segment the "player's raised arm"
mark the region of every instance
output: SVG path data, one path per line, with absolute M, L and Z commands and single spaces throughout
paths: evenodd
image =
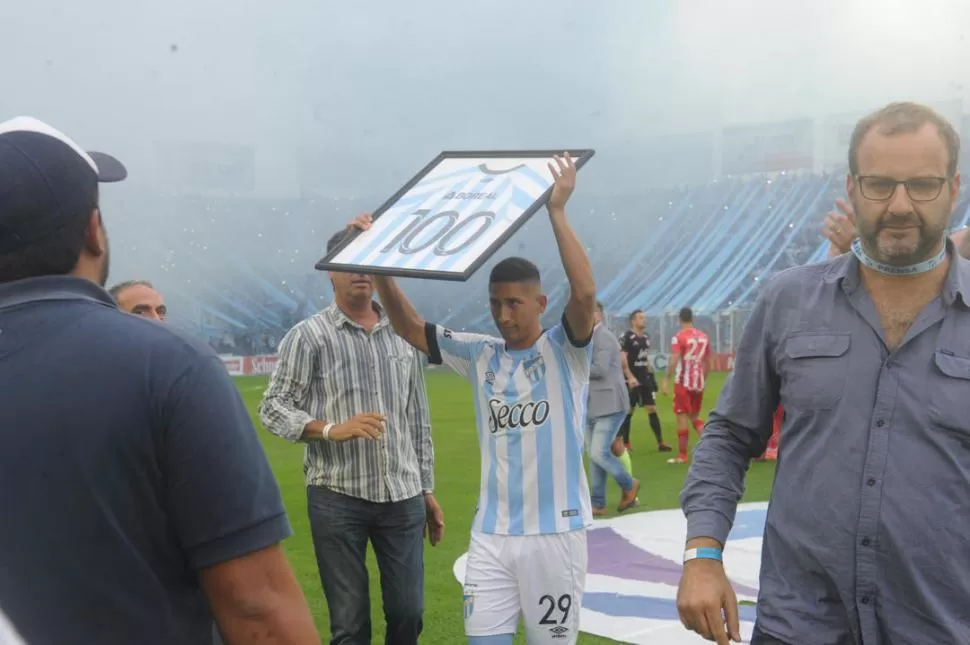
M 571 156 L 567 153 L 562 157 L 556 156 L 549 166 L 555 181 L 552 193 L 547 204 L 550 220 L 556 239 L 565 272 L 570 285 L 570 296 L 565 308 L 564 318 L 572 341 L 582 342 L 590 340 L 595 322 L 596 290 L 591 264 L 588 255 L 566 217 L 565 206 L 575 187 L 576 179 L 576 169 Z
M 395 332 L 414 347 L 426 355 L 430 354 L 429 346 L 426 333 L 426 325 L 425 321 L 414 308 L 398 286 L 394 279 L 386 276 L 374 276 L 375 286 L 386 314 Z

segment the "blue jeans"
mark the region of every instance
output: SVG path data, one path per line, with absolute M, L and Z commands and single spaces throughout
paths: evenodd
M 380 573 L 383 607 L 387 625 L 385 645 L 417 645 L 423 626 L 424 556 L 423 531 L 427 519 L 423 495 L 397 502 L 377 503 L 339 494 L 323 487 L 309 486 L 308 491 L 308 513 L 319 572 L 328 607 L 331 627 L 331 645 L 371 645 L 372 635 L 368 572 L 366 566 L 367 542 L 372 543 Z
M 611 446 L 626 416 L 623 412 L 611 415 L 588 420 L 587 443 L 588 450 L 590 457 L 590 471 L 591 503 L 594 508 L 604 508 L 606 504 L 606 482 L 607 474 L 612 477 L 623 491 L 630 490 L 633 486 L 633 477 L 627 473 L 619 459 L 612 453 Z

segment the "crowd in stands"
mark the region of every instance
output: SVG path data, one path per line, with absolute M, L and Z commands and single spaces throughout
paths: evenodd
M 619 315 L 639 307 L 651 318 L 650 332 L 661 338 L 660 318 L 664 312 L 690 305 L 712 337 L 724 338 L 716 324 L 717 311 L 745 309 L 753 300 L 763 279 L 778 270 L 824 258 L 824 241 L 819 230 L 825 214 L 844 191 L 844 174 L 780 174 L 724 179 L 702 185 L 615 195 L 586 189 L 571 201 L 571 220 L 590 251 L 602 299 L 609 312 Z M 157 274 L 146 275 L 166 294 L 172 321 L 206 338 L 223 354 L 271 354 L 282 335 L 296 322 L 326 305 L 332 294 L 326 274 L 312 268 L 324 253 L 327 239 L 356 214 L 373 208 L 381 198 L 331 199 L 314 196 L 284 201 L 170 196 L 155 200 L 150 239 L 145 237 L 135 221 L 111 234 L 136 249 L 141 266 L 157 266 Z M 490 267 L 488 263 L 465 283 L 404 280 L 405 289 L 425 317 L 461 330 L 491 331 L 492 322 L 481 297 Z M 553 323 L 565 300 L 565 283 L 546 218 L 536 215 L 494 256 L 492 262 L 512 254 L 527 256 L 539 265 L 549 300 L 549 323 Z M 957 218 L 962 221 L 967 209 L 966 195 L 959 205 Z

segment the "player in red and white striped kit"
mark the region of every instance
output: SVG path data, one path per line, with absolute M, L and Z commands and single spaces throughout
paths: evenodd
M 670 377 L 674 376 L 674 411 L 677 418 L 679 453 L 677 457 L 668 460 L 668 463 L 679 464 L 688 463 L 688 451 L 689 429 L 692 424 L 700 435 L 704 422 L 699 418 L 707 376 L 710 370 L 711 351 L 709 337 L 705 333 L 694 327 L 692 309 L 685 307 L 679 313 L 681 329 L 673 338 L 670 360 L 663 384 L 663 395 L 668 395 Z

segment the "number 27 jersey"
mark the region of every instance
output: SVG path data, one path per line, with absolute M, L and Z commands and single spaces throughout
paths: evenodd
M 488 534 L 525 535 L 560 533 L 584 528 L 592 522 L 589 492 L 583 461 L 586 403 L 592 345 L 576 346 L 562 323 L 544 332 L 533 347 L 523 350 L 508 350 L 503 339 L 482 335 L 456 332 L 428 323 L 426 332 L 431 363 L 444 363 L 472 382 L 477 429 L 481 452 L 481 488 L 473 530 Z
M 690 391 L 704 391 L 706 384 L 706 374 L 705 365 L 710 353 L 710 345 L 708 336 L 703 332 L 695 328 L 686 328 L 673 335 L 672 352 L 680 356 L 675 373 L 675 384 L 683 387 Z

